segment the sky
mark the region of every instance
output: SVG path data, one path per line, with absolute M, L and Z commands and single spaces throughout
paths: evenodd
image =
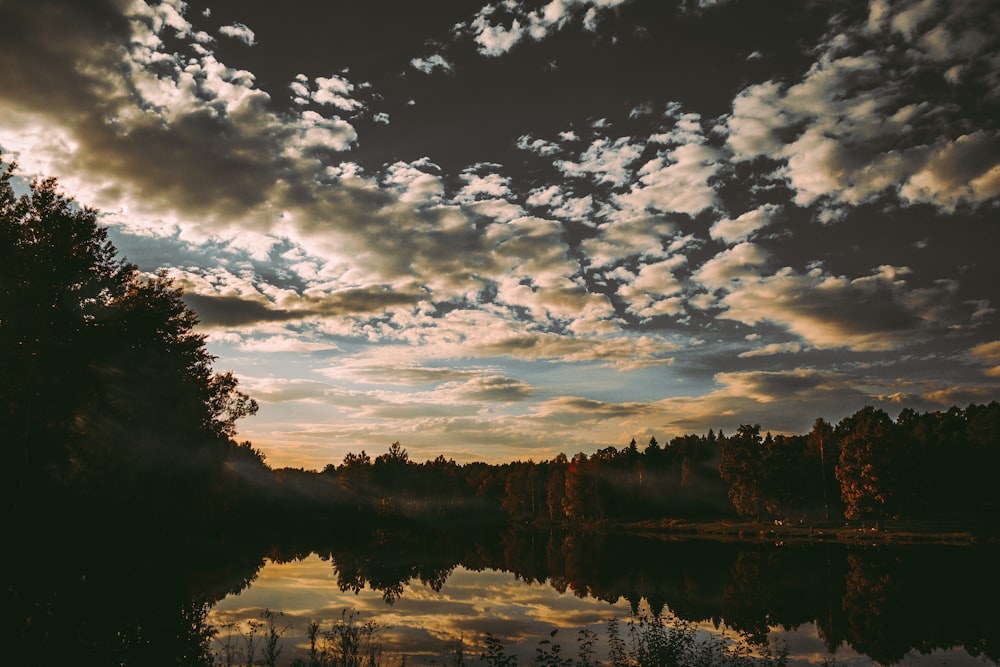
M 362 448 L 374 456 L 398 440 L 415 460 L 541 460 L 572 453 L 755 423 L 775 433 L 806 433 L 818 416 L 834 422 L 864 406 L 927 411 L 1000 399 L 1000 270 L 1000 14 L 991 0 L 552 0 L 545 2 L 438 0 L 384 2 L 191 0 L 0 0 L 0 153 L 25 176 L 51 175 L 79 202 L 96 207 L 122 255 L 145 272 L 167 271 L 198 315 L 217 370 L 233 370 L 261 408 L 239 428 L 276 465 L 318 469 Z

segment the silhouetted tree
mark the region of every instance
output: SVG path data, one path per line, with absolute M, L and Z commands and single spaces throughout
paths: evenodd
M 833 427 L 822 418 L 817 418 L 807 438 L 807 454 L 811 463 L 810 472 L 811 487 L 819 490 L 819 499 L 822 503 L 824 519 L 829 520 L 831 515 L 831 507 L 839 507 L 839 486 L 836 479 L 836 466 L 839 459 L 839 445 L 834 436 Z
M 229 452 L 236 420 L 257 411 L 257 404 L 240 390 L 233 374 L 213 374 L 203 335 L 193 331 L 198 319 L 181 299 L 181 293 L 162 275 L 148 277 L 118 257 L 95 210 L 80 206 L 58 191 L 55 179 L 33 180 L 24 196 L 16 196 L 10 183 L 13 166 L 0 172 L 0 348 L 0 432 L 5 433 L 5 485 L 12 509 L 30 494 L 32 502 L 68 503 L 61 495 L 118 498 L 113 507 L 130 510 L 134 504 L 150 509 L 205 509 L 207 495 L 221 491 L 224 460 Z
M 720 474 L 723 480 L 729 483 L 729 497 L 738 513 L 745 516 L 753 516 L 759 519 L 764 508 L 761 492 L 765 474 L 766 466 L 762 439 L 759 425 L 741 425 L 733 436 L 721 440 L 722 457 L 720 464 Z

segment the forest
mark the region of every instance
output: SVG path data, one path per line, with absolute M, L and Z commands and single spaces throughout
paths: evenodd
M 180 526 L 187 530 L 273 518 L 306 522 L 322 517 L 342 521 L 400 521 L 430 515 L 494 519 L 498 523 L 593 527 L 675 519 L 710 520 L 743 517 L 757 521 L 813 523 L 845 521 L 877 526 L 886 520 L 953 521 L 996 529 L 995 471 L 1000 469 L 1000 403 L 921 413 L 906 408 L 896 418 L 870 405 L 833 424 L 819 417 L 807 435 L 771 435 L 755 424 L 743 424 L 735 432 L 677 436 L 661 445 L 654 437 L 642 447 L 635 442 L 537 461 L 457 463 L 446 458 L 414 462 L 398 441 L 373 458 L 362 449 L 319 471 L 270 468 L 262 451 L 236 439 L 236 421 L 256 413 L 257 405 L 231 373 L 215 373 L 194 313 L 184 302 L 182 293 L 162 273 L 150 277 L 120 258 L 96 212 L 60 192 L 54 179 L 34 180 L 24 195 L 14 193 L 14 164 L 0 174 L 0 420 L 6 462 L 0 483 L 11 524 L 28 528 L 41 518 L 92 522 L 131 530 Z

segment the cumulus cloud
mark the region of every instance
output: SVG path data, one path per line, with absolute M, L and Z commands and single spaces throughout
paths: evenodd
M 440 54 L 434 54 L 425 58 L 416 57 L 410 60 L 410 64 L 413 68 L 426 74 L 430 74 L 437 70 L 439 70 L 450 73 L 454 71 L 454 65 Z
M 480 53 L 487 56 L 499 56 L 505 54 L 526 37 L 538 42 L 553 32 L 563 28 L 583 11 L 582 22 L 587 29 L 593 29 L 596 24 L 597 11 L 622 4 L 627 0 L 551 0 L 543 7 L 535 11 L 528 10 L 517 3 L 509 1 L 485 5 L 468 24 L 462 23 L 455 27 L 457 32 L 471 35 Z
M 693 276 L 694 280 L 710 290 L 738 288 L 743 289 L 746 283 L 760 276 L 762 269 L 769 260 L 770 254 L 763 248 L 755 243 L 744 242 L 722 252 L 705 262 Z
M 755 234 L 759 230 L 771 224 L 780 207 L 772 204 L 767 204 L 743 214 L 734 219 L 722 219 L 714 223 L 709 232 L 711 238 L 733 244 L 747 239 Z
M 899 191 L 902 198 L 911 203 L 930 201 L 947 210 L 952 210 L 961 204 L 982 202 L 1000 196 L 1000 161 L 997 157 L 1000 153 L 1000 133 L 980 131 L 970 134 L 962 135 L 951 142 L 936 146 L 929 151 L 919 169 L 910 175 Z
M 680 146 L 644 164 L 638 171 L 639 179 L 628 192 L 615 197 L 615 204 L 624 209 L 637 212 L 650 211 L 664 213 L 680 213 L 694 215 L 715 205 L 717 200 L 715 190 L 709 181 L 719 169 L 720 153 L 715 149 L 699 142 Z
M 586 251 L 592 266 L 598 267 L 611 265 L 626 258 L 635 256 L 662 257 L 667 255 L 663 248 L 666 241 L 675 236 L 677 229 L 675 224 L 658 216 L 637 214 L 633 216 L 621 216 L 599 226 L 597 237 L 584 240 L 581 245 Z
M 342 77 L 334 75 L 329 77 L 319 77 L 315 79 L 316 90 L 311 96 L 313 101 L 321 105 L 329 105 L 348 112 L 356 110 L 363 106 L 360 102 L 349 97 L 354 90 L 354 85 Z
M 589 176 L 598 183 L 608 183 L 618 186 L 623 186 L 631 180 L 631 172 L 629 168 L 642 154 L 642 146 L 636 144 L 628 137 L 622 137 L 613 141 L 603 138 L 596 139 L 580 156 L 578 161 L 559 160 L 554 163 L 566 176 Z
M 928 203 L 950 212 L 960 206 L 979 206 L 1000 195 L 999 136 L 995 128 L 965 129 L 977 126 L 976 112 L 955 88 L 929 99 L 922 94 L 917 79 L 946 81 L 954 86 L 972 83 L 962 77 L 980 77 L 975 85 L 994 91 L 997 37 L 987 33 L 989 3 L 971 1 L 951 4 L 922 1 L 892 4 L 872 2 L 868 23 L 833 33 L 819 48 L 819 58 L 801 80 L 788 86 L 773 80 L 747 87 L 733 100 L 732 113 L 723 121 L 728 147 L 737 161 L 766 156 L 784 163 L 773 175 L 792 186 L 796 203 L 804 207 L 817 203 L 831 209 L 867 202 L 885 193 L 895 194 L 908 204 Z M 871 39 L 895 43 L 891 48 L 871 49 Z
M 864 383 L 854 374 L 805 368 L 794 368 L 781 371 L 724 372 L 714 375 L 717 388 L 703 395 L 666 398 L 657 403 L 662 419 L 661 428 L 675 434 L 706 432 L 709 428 L 732 433 L 740 424 L 759 423 L 765 429 L 778 433 L 806 433 L 816 417 L 821 416 L 835 421 L 867 403 L 873 403 L 873 397 L 860 387 L 886 387 L 891 384 L 868 377 Z
M 219 34 L 242 42 L 249 46 L 254 46 L 256 43 L 255 33 L 247 26 L 241 23 L 234 23 L 219 28 Z
M 421 203 L 438 201 L 444 193 L 444 186 L 439 176 L 435 172 L 439 172 L 440 168 L 426 157 L 410 163 L 398 162 L 389 165 L 385 172 L 382 183 L 398 191 L 400 201 L 406 203 Z
M 562 150 L 558 143 L 552 142 L 539 138 L 535 138 L 530 135 L 523 135 L 517 138 L 516 144 L 519 149 L 529 151 L 545 157 L 555 155 L 561 152 Z
M 719 317 L 738 321 L 751 326 L 764 321 L 781 325 L 815 348 L 844 348 L 860 351 L 888 350 L 944 331 L 956 316 L 953 300 L 958 285 L 950 281 L 941 281 L 933 287 L 913 288 L 906 283 L 907 269 L 883 266 L 870 275 L 853 279 L 828 274 L 817 268 L 803 275 L 787 267 L 772 275 L 741 279 L 740 285 L 718 301 L 726 309 Z
M 677 296 L 682 290 L 682 285 L 675 275 L 676 270 L 687 262 L 685 256 L 675 256 L 663 261 L 641 265 L 638 271 L 634 273 L 622 267 L 608 274 L 608 277 L 618 279 L 623 283 L 618 290 L 618 294 L 626 303 L 627 310 L 642 318 L 647 318 L 659 315 L 675 315 L 682 311 L 681 301 Z
M 340 75 L 332 75 L 328 77 L 317 77 L 311 80 L 303 74 L 299 74 L 289 85 L 293 101 L 299 105 L 306 105 L 312 103 L 322 106 L 331 106 L 343 112 L 354 112 L 364 108 L 364 104 L 353 97 L 357 86 Z

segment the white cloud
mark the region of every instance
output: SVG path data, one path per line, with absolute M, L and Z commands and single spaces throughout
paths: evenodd
M 255 37 L 255 33 L 247 26 L 241 23 L 234 23 L 230 25 L 219 27 L 219 34 L 242 42 L 249 46 L 254 46 L 256 42 Z
M 406 203 L 417 203 L 439 201 L 444 192 L 444 187 L 440 177 L 430 171 L 440 172 L 440 168 L 425 157 L 411 163 L 397 162 L 390 165 L 386 168 L 383 180 L 384 185 L 394 188 L 399 193 L 399 201 Z
M 734 219 L 722 219 L 713 224 L 709 232 L 711 238 L 733 244 L 747 239 L 763 228 L 772 223 L 775 215 L 780 209 L 778 205 L 767 204 L 747 212 Z
M 362 103 L 349 97 L 356 87 L 344 78 L 336 75 L 328 77 L 316 77 L 315 82 L 316 90 L 312 93 L 311 98 L 316 104 L 333 106 L 343 111 L 350 112 L 363 107 Z
M 995 72 L 995 40 L 986 29 L 986 2 L 942 3 L 935 0 L 896 3 L 872 2 L 866 26 L 848 27 L 827 38 L 818 49 L 819 58 L 801 80 L 786 87 L 773 80 L 748 87 L 733 100 L 732 113 L 723 121 L 728 147 L 737 161 L 765 156 L 785 163 L 773 176 L 784 179 L 795 191 L 795 202 L 803 207 L 819 203 L 827 210 L 820 217 L 838 218 L 835 209 L 865 203 L 884 193 L 897 193 L 907 204 L 928 203 L 950 212 L 960 205 L 979 206 L 1000 196 L 1000 134 L 964 115 L 974 109 L 949 92 L 927 99 L 918 80 L 942 79 L 956 85 L 969 76 L 980 77 L 976 83 L 985 90 L 995 90 L 1000 78 Z M 872 37 L 884 42 L 904 42 L 875 51 L 871 46 Z
M 533 189 L 525 201 L 529 206 L 552 207 L 560 205 L 563 201 L 565 197 L 558 185 L 552 185 L 544 187 Z
M 770 81 L 765 83 L 753 85 L 740 92 L 734 99 L 732 105 L 733 112 L 726 120 L 727 146 L 732 150 L 734 159 L 739 160 L 778 153 L 784 145 L 776 131 L 788 123 L 779 106 L 781 87 L 778 83 Z
M 717 200 L 713 186 L 707 181 L 718 172 L 721 157 L 717 150 L 702 144 L 686 144 L 649 161 L 638 170 L 639 182 L 633 185 L 628 193 L 615 196 L 614 201 L 619 207 L 640 213 L 646 211 L 669 213 L 683 213 L 694 215 L 715 205 Z
M 900 189 L 900 195 L 910 203 L 931 202 L 946 210 L 952 210 L 961 203 L 974 204 L 984 202 L 1000 195 L 1000 133 L 980 131 L 963 135 L 951 142 L 936 146 L 929 154 L 918 171 L 912 174 Z
M 501 198 L 511 196 L 509 177 L 494 173 L 479 175 L 467 172 L 461 177 L 466 183 L 455 198 L 459 201 L 467 202 L 482 198 Z
M 596 10 L 616 7 L 627 0 L 551 0 L 537 11 L 526 10 L 517 3 L 508 1 L 484 6 L 469 24 L 460 24 L 456 27 L 459 31 L 471 34 L 481 54 L 494 57 L 503 55 L 526 37 L 539 42 L 552 32 L 562 29 L 583 9 L 587 10 L 581 21 L 585 27 L 592 30 L 596 25 Z M 509 26 L 497 21 L 497 14 L 509 16 Z
M 682 285 L 675 275 L 676 270 L 687 262 L 685 256 L 675 256 L 663 261 L 641 265 L 635 274 L 622 267 L 609 273 L 607 277 L 617 279 L 623 283 L 618 290 L 618 295 L 625 301 L 627 310 L 641 318 L 648 318 L 660 315 L 676 315 L 683 312 L 683 300 L 678 296 L 682 290 Z
M 434 54 L 426 58 L 420 58 L 418 57 L 411 59 L 410 64 L 412 67 L 426 74 L 430 74 L 437 70 L 441 70 L 449 73 L 454 71 L 454 65 L 439 54 Z
M 541 156 L 551 156 L 560 153 L 562 149 L 558 144 L 540 139 L 536 139 L 530 135 L 522 135 L 517 140 L 516 145 L 519 149 L 529 151 L 537 154 Z
M 737 355 L 740 358 L 747 358 L 763 356 L 769 356 L 787 353 L 797 353 L 802 351 L 804 347 L 801 343 L 793 342 L 775 343 L 765 345 L 761 347 L 745 351 Z
M 288 126 L 297 130 L 295 137 L 287 143 L 286 155 L 295 156 L 311 150 L 322 149 L 327 149 L 339 152 L 349 150 L 357 140 L 358 136 L 354 126 L 338 117 L 327 118 L 314 111 L 307 110 L 302 113 L 299 121 Z
M 577 161 L 559 160 L 554 163 L 566 176 L 591 176 L 598 183 L 609 183 L 621 187 L 630 181 L 631 174 L 630 165 L 642 155 L 642 146 L 636 144 L 628 137 L 622 137 L 614 141 L 604 138 L 597 139 L 582 153 Z
M 581 244 L 592 266 L 598 267 L 607 266 L 624 259 L 635 256 L 661 257 L 666 254 L 663 248 L 664 241 L 676 234 L 676 225 L 657 216 L 643 215 L 621 216 L 600 226 L 596 237 L 584 240 Z
M 723 251 L 704 263 L 693 276 L 694 280 L 710 290 L 725 289 L 730 289 L 734 287 L 733 282 L 741 283 L 752 280 L 760 275 L 761 270 L 769 260 L 770 255 L 765 249 L 758 245 L 750 242 L 744 242 Z

